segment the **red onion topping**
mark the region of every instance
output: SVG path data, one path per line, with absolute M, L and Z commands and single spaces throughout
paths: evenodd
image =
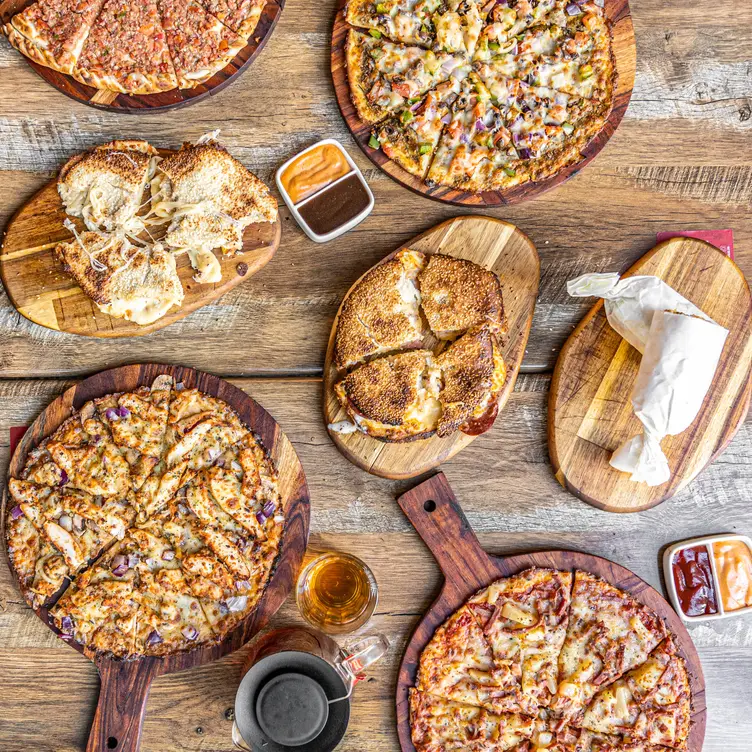
M 257 520 L 260 525 L 262 525 L 266 522 L 267 518 L 264 514 L 263 511 L 260 511 L 255 514 Z
M 178 391 L 183 391 L 185 388 L 185 386 L 183 382 L 178 382 L 175 386 L 175 390 Z
M 23 516 L 23 512 L 20 506 L 21 505 L 17 505 L 11 509 L 11 513 L 12 519 L 16 520 Z
M 112 408 L 107 408 L 105 411 L 105 417 L 111 421 L 115 421 L 119 419 L 119 413 L 118 409 Z
M 452 114 L 448 113 L 441 118 L 441 122 L 448 125 L 451 121 L 451 115 Z
M 124 575 L 128 571 L 129 567 L 128 559 L 125 555 L 119 554 L 114 557 L 112 563 L 112 572 L 115 576 L 119 577 Z
M 71 617 L 66 615 L 62 617 L 61 624 L 61 631 L 64 637 L 71 637 L 73 633 L 73 623 Z
M 236 612 L 242 610 L 246 607 L 247 601 L 247 596 L 234 596 L 226 600 L 226 604 L 228 609 L 232 612 Z
M 271 517 L 275 510 L 276 509 L 276 505 L 274 501 L 268 501 L 263 508 L 263 514 L 267 517 Z
M 237 590 L 245 590 L 250 588 L 250 582 L 246 580 L 239 580 L 235 582 L 235 586 Z
M 482 132 L 487 130 L 486 126 L 480 118 L 479 117 L 476 121 L 475 125 L 476 129 L 477 130 Z
M 146 638 L 146 646 L 153 646 L 162 643 L 163 639 L 157 630 L 153 630 Z
M 578 15 L 581 13 L 581 9 L 579 7 L 576 3 L 570 3 L 565 9 L 567 14 L 571 16 Z
M 61 470 L 61 478 L 58 484 L 59 486 L 63 486 L 69 482 L 69 478 L 65 470 Z
M 163 551 L 161 556 L 162 560 L 167 561 L 172 561 L 175 557 L 175 551 L 171 549 L 165 549 L 167 550 Z
M 122 406 L 117 409 L 117 413 L 120 418 L 125 418 L 129 416 L 130 416 L 130 410 L 127 408 Z
M 219 611 L 221 615 L 225 615 L 229 613 L 229 609 L 227 605 L 224 601 L 220 601 L 218 605 Z
M 189 640 L 195 640 L 199 636 L 199 632 L 195 627 L 191 626 L 185 626 L 181 631 L 185 638 Z

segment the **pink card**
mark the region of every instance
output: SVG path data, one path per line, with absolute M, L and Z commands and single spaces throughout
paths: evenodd
M 703 240 L 713 245 L 719 249 L 733 260 L 734 258 L 733 230 L 729 229 L 723 230 L 676 231 L 656 233 L 657 243 L 675 237 L 689 237 Z

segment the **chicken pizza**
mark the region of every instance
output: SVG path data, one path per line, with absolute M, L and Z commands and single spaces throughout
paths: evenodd
M 603 127 L 611 111 L 616 79 L 609 22 L 605 12 L 605 0 L 516 0 L 492 2 L 420 0 L 395 0 L 385 3 L 368 0 L 349 0 L 345 16 L 350 25 L 345 50 L 350 95 L 358 117 L 372 127 L 369 148 L 382 149 L 389 158 L 430 186 L 443 185 L 470 192 L 501 190 L 532 181 L 540 181 L 579 161 L 587 144 Z M 417 126 L 429 102 L 432 126 L 421 138 Z
M 510 577 L 499 579 L 473 596 L 438 628 L 420 656 L 415 685 L 409 692 L 410 721 L 413 744 L 418 752 L 445 752 L 452 750 L 531 752 L 668 752 L 686 749 L 690 726 L 691 694 L 686 666 L 660 617 L 628 594 L 587 572 L 532 568 Z
M 28 455 L 20 477 L 9 480 L 10 510 L 6 532 L 9 557 L 24 597 L 32 608 L 46 607 L 63 638 L 78 641 L 88 654 L 105 653 L 122 658 L 139 655 L 164 655 L 217 641 L 255 609 L 272 575 L 281 545 L 285 519 L 275 466 L 258 437 L 245 426 L 231 407 L 213 396 L 175 384 L 171 376 L 161 375 L 150 385 L 129 392 L 108 395 L 85 404 Z

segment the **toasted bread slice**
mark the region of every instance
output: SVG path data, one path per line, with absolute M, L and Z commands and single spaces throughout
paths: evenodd
M 59 244 L 55 250 L 57 256 L 78 283 L 86 295 L 93 299 L 104 313 L 143 325 L 149 324 L 163 316 L 174 305 L 181 305 L 184 295 L 182 286 L 177 274 L 174 255 L 158 244 L 141 248 L 134 245 L 122 235 L 103 236 L 94 232 L 85 232 L 70 242 Z
M 132 232 L 138 232 L 143 226 L 137 214 L 143 202 L 143 196 L 146 185 L 153 175 L 156 149 L 143 140 L 127 140 L 103 144 L 70 159 L 61 169 L 58 181 L 58 191 L 68 214 L 83 219 L 88 229 L 93 231 L 122 229 Z
M 273 222 L 277 217 L 277 204 L 265 184 L 216 142 L 211 141 L 195 144 L 186 144 L 176 153 L 159 162 L 152 184 L 152 213 L 159 219 L 171 221 L 163 242 L 174 248 L 209 251 L 220 248 L 229 253 L 241 249 L 244 229 L 252 223 Z
M 420 297 L 415 281 L 425 261 L 424 255 L 416 251 L 404 250 L 396 254 L 394 258 L 375 267 L 365 275 L 349 294 L 344 301 L 337 326 L 334 351 L 335 365 L 341 370 L 350 368 L 370 357 L 397 350 L 413 348 L 420 345 L 423 326 L 419 311 Z
M 436 433 L 441 437 L 448 436 L 456 430 L 468 428 L 468 432 L 475 432 L 471 422 L 478 421 L 496 409 L 496 401 L 506 379 L 506 368 L 494 330 L 490 324 L 483 324 L 471 330 L 449 346 L 436 360 L 441 372 L 443 387 L 439 395 L 442 411 Z M 477 431 L 487 430 L 490 424 Z
M 415 350 L 373 360 L 355 369 L 335 385 L 335 393 L 343 406 L 360 430 L 375 438 L 390 441 L 424 438 L 435 432 L 441 410 L 438 401 L 439 385 L 439 373 L 433 361 L 433 354 L 428 350 Z
M 441 254 L 432 254 L 418 278 L 423 312 L 432 331 L 439 339 L 451 339 L 477 325 L 488 322 L 501 330 L 503 326 L 504 312 L 500 280 L 495 274 L 472 262 Z

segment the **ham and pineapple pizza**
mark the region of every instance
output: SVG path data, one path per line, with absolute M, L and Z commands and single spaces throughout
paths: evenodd
M 345 17 L 351 25 L 346 55 L 351 98 L 361 121 L 373 127 L 369 147 L 383 150 L 388 157 L 430 186 L 443 185 L 470 192 L 503 190 L 527 182 L 543 180 L 580 161 L 585 147 L 603 128 L 611 110 L 616 77 L 609 24 L 602 0 L 571 3 L 564 0 L 516 0 L 494 3 L 452 0 L 441 4 L 426 0 L 392 0 L 386 3 L 350 0 Z M 451 81 L 453 98 L 433 97 L 445 103 L 429 137 L 416 139 L 413 115 L 421 100 L 428 101 Z
M 418 752 L 469 750 L 473 752 L 665 752 L 685 749 L 690 725 L 690 687 L 685 665 L 660 618 L 631 596 L 588 573 L 535 568 L 496 581 L 474 595 L 437 630 L 420 657 L 415 686 L 409 690 L 411 737 Z
M 61 634 L 82 644 L 88 654 L 107 653 L 120 657 L 169 654 L 220 639 L 256 607 L 271 577 L 281 544 L 285 521 L 276 468 L 263 445 L 226 402 L 198 390 L 176 385 L 171 376 L 160 375 L 151 384 L 126 393 L 111 394 L 87 403 L 30 453 L 20 477 L 9 480 L 11 506 L 6 533 L 11 564 L 17 575 L 22 592 L 30 606 L 47 606 Z

